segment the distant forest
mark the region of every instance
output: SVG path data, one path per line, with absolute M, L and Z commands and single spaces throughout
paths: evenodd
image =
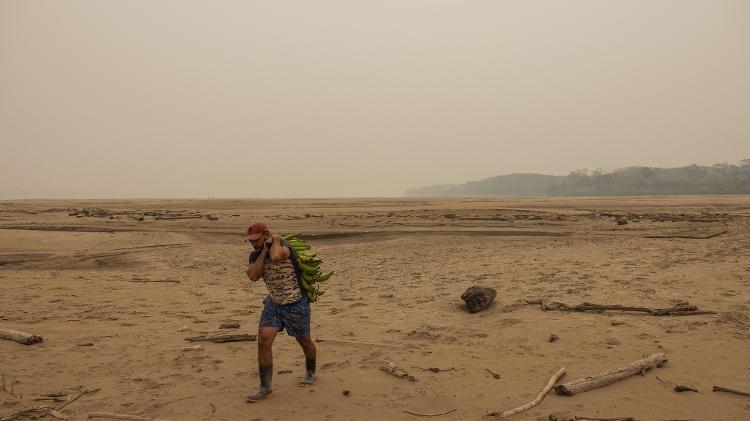
M 519 173 L 497 176 L 457 185 L 437 185 L 408 189 L 403 196 L 608 196 L 669 195 L 707 195 L 730 194 L 750 194 L 750 159 L 745 159 L 736 164 L 723 163 L 707 166 L 691 165 L 677 168 L 631 167 L 611 172 L 580 170 L 576 170 L 565 176 L 561 176 L 527 173 Z

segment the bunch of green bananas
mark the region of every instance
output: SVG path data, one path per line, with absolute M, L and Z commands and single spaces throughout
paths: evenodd
M 307 293 L 308 298 L 311 302 L 315 302 L 319 296 L 322 296 L 325 292 L 320 290 L 316 284 L 327 281 L 333 274 L 333 271 L 325 274 L 320 270 L 321 259 L 317 258 L 315 253 L 309 252 L 311 246 L 301 239 L 299 233 L 283 235 L 282 238 L 290 243 L 294 249 L 298 257 L 298 264 L 301 274 L 301 282 Z

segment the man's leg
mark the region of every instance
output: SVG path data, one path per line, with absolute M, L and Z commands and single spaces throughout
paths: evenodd
M 315 379 L 316 363 L 316 348 L 310 336 L 300 336 L 295 338 L 302 348 L 305 356 L 306 374 L 299 384 L 301 386 L 307 386 L 312 385 Z
M 252 402 L 259 401 L 272 392 L 272 387 L 271 387 L 273 371 L 273 363 L 272 346 L 275 338 L 280 329 L 276 327 L 260 327 L 258 330 L 258 361 L 260 377 L 260 386 L 257 392 L 247 395 L 247 401 Z

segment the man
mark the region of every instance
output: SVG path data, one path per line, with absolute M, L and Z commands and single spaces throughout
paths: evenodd
M 297 256 L 291 244 L 284 240 L 277 234 L 272 234 L 264 222 L 255 222 L 247 228 L 247 239 L 252 245 L 254 249 L 249 258 L 249 265 L 246 273 L 249 279 L 253 281 L 263 278 L 270 294 L 263 300 L 264 306 L 259 322 L 258 333 L 258 361 L 260 376 L 260 388 L 254 393 L 247 395 L 247 402 L 257 402 L 272 393 L 273 358 L 272 353 L 272 344 L 279 331 L 286 329 L 288 335 L 294 337 L 302 348 L 305 358 L 306 373 L 299 386 L 311 386 L 315 380 L 316 360 L 316 349 L 310 335 L 310 324 L 311 310 L 309 301 L 299 281 L 301 275 L 297 265 Z

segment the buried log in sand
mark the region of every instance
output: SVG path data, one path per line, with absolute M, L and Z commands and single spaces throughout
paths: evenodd
M 645 371 L 654 367 L 661 367 L 667 360 L 665 353 L 656 353 L 645 358 L 634 361 L 625 366 L 596 375 L 577 379 L 567 383 L 559 385 L 555 387 L 556 393 L 560 395 L 571 395 L 582 392 L 605 386 L 620 380 L 638 374 L 643 374 Z
M 39 343 L 43 341 L 43 338 L 40 336 L 27 333 L 10 329 L 0 328 L 0 339 L 11 340 L 25 345 L 29 345 Z

